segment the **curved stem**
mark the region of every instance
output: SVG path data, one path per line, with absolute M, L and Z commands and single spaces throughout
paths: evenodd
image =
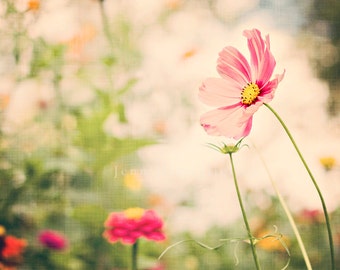
M 271 106 L 265 103 L 263 104 L 273 113 L 280 123 L 284 129 L 292 143 L 305 168 L 309 175 L 319 196 L 322 205 L 326 223 L 330 248 L 331 258 L 331 262 L 332 270 L 336 270 L 335 269 L 334 247 L 332 234 L 329 217 L 326 205 L 323 196 L 319 187 L 314 177 L 297 145 L 290 132 L 285 124 L 281 118 Z
M 255 247 L 254 239 L 251 233 L 249 224 L 247 218 L 245 210 L 243 204 L 239 188 L 236 176 L 234 164 L 233 159 L 231 151 L 229 154 L 231 166 L 232 168 L 233 177 L 237 195 L 238 197 L 239 203 L 244 221 L 247 231 L 250 242 L 250 244 L 254 260 L 256 267 L 257 270 L 259 270 L 261 269 L 257 255 Z

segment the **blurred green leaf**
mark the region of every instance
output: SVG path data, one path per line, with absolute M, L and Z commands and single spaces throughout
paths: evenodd
M 100 228 L 102 227 L 104 230 L 104 222 L 107 216 L 107 211 L 100 206 L 98 205 L 85 204 L 87 203 L 74 207 L 72 217 L 79 222 L 84 225 L 89 227 Z

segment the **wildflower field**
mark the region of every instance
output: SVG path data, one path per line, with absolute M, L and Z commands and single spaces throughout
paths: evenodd
M 300 269 L 333 270 L 340 268 L 340 78 L 339 18 L 340 6 L 336 1 L 222 0 L 0 0 L 0 270 L 157 270 Z

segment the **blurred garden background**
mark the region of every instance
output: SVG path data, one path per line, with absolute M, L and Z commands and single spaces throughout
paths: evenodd
M 337 264 L 340 268 L 340 30 L 340 2 L 336 0 L 110 0 L 0 0 L 0 250 L 4 251 L 5 236 L 12 236 L 20 242 L 23 251 L 10 258 L 0 251 L 0 269 L 121 270 L 129 268 L 131 247 L 120 243 L 109 244 L 103 236 L 105 221 L 110 212 L 136 207 L 155 210 L 164 221 L 165 241 L 155 242 L 141 239 L 139 249 L 139 270 L 191 270 L 254 269 L 249 245 L 238 239 L 245 239 L 246 235 L 227 157 L 207 147 L 208 143 L 228 142 L 227 138 L 207 136 L 199 124 L 199 116 L 208 109 L 197 100 L 198 88 L 205 78 L 216 75 L 216 60 L 221 49 L 228 45 L 235 46 L 247 56 L 246 39 L 241 35 L 244 29 L 258 28 L 264 35 L 270 34 L 271 48 L 277 62 L 276 73 L 287 72 L 271 104 L 285 120 L 318 181 L 330 213 Z M 270 178 L 276 183 L 294 216 L 314 269 L 330 269 L 328 240 L 322 210 L 318 196 L 292 146 L 272 114 L 264 107 L 254 116 L 253 130 L 243 143 L 249 145 L 234 155 L 236 170 L 252 231 L 258 236 L 277 233 L 282 234 L 289 251 L 271 238 L 260 241 L 257 247 L 263 269 L 281 269 L 289 262 L 288 269 L 307 269 L 293 232 L 272 187 Z M 47 230 L 57 233 L 62 239 L 57 246 L 46 245 L 41 239 L 41 233 Z M 204 248 L 198 242 L 213 248 L 221 244 L 221 239 L 231 239 L 215 250 Z M 193 240 L 174 246 L 158 259 L 164 250 L 181 240 Z

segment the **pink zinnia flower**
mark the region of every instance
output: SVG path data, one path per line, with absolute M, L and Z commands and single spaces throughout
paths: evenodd
M 147 239 L 157 241 L 161 241 L 165 239 L 165 236 L 162 230 L 163 225 L 163 221 L 159 218 L 153 210 L 145 210 L 141 208 L 130 208 L 122 212 L 112 212 L 107 219 L 104 225 L 106 229 L 103 235 L 109 242 L 114 243 L 120 241 L 124 244 L 134 244 L 139 238 L 143 237 Z
M 41 232 L 40 233 L 38 237 L 39 242 L 46 247 L 55 250 L 62 250 L 66 248 L 67 246 L 67 241 L 64 235 L 56 231 L 52 230 L 45 230 Z
M 243 34 L 248 40 L 248 46 L 250 53 L 250 64 L 246 59 L 236 48 L 229 46 L 226 47 L 220 52 L 217 64 L 217 70 L 222 78 L 209 78 L 205 80 L 199 90 L 199 97 L 201 101 L 210 106 L 215 106 L 218 108 L 202 115 L 200 120 L 201 124 L 209 135 L 224 136 L 236 139 L 239 139 L 248 135 L 251 129 L 253 115 L 263 103 L 267 103 L 273 99 L 275 90 L 280 82 L 284 77 L 284 73 L 276 76 L 270 81 L 276 64 L 275 60 L 270 50 L 270 45 L 269 36 L 262 40 L 260 30 L 254 29 L 252 30 L 245 30 Z

